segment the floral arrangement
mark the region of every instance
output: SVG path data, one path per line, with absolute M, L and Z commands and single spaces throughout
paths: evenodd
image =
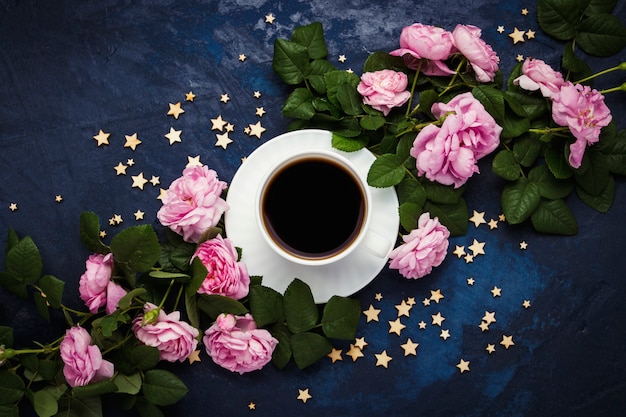
M 418 23 L 402 29 L 397 50 L 371 53 L 360 76 L 337 69 L 329 61 L 321 23 L 296 28 L 290 40 L 278 39 L 275 43 L 273 69 L 293 90 L 282 107 L 284 116 L 296 119 L 291 128 L 321 127 L 332 131 L 333 147 L 350 152 L 366 148 L 378 155 L 368 174 L 368 183 L 375 187 L 397 187 L 401 227 L 406 233 L 389 257 L 389 267 L 410 279 L 422 278 L 445 260 L 449 236 L 465 234 L 468 210 L 462 196 L 468 179 L 479 173 L 478 160 L 492 156 L 492 170 L 509 183 L 502 190 L 502 207 L 508 223 L 517 224 L 529 219 L 539 232 L 575 235 L 578 226 L 564 199 L 575 190 L 583 202 L 600 211 L 608 211 L 614 196 L 614 174 L 626 174 L 625 130 L 618 133 L 603 94 L 626 90 L 626 84 L 600 92 L 588 85 L 597 75 L 626 68 L 624 63 L 594 75 L 575 53 L 575 46 L 592 55 L 611 56 L 626 46 L 626 29 L 611 12 L 613 7 L 592 2 L 540 0 L 538 13 L 542 30 L 565 43 L 561 73 L 540 60 L 530 58 L 516 66 L 505 81 L 499 69 L 499 58 L 475 26 L 459 25 L 451 31 Z M 142 415 L 162 415 L 160 408 L 181 400 L 188 388 L 164 363 L 193 362 L 203 350 L 221 368 L 241 374 L 261 369 L 270 362 L 283 369 L 292 359 L 300 369 L 315 363 L 333 348 L 329 339 L 354 339 L 361 309 L 358 300 L 334 296 L 323 306 L 316 305 L 308 285 L 295 278 L 283 294 L 262 285 L 262 277 L 250 276 L 241 258 L 242 250 L 223 233 L 222 216 L 229 208 L 224 198 L 228 186 L 207 166 L 188 167 L 170 186 L 157 217 L 165 229 L 157 232 L 149 224 L 125 228 L 106 245 L 100 239 L 100 218 L 89 211 L 80 217 L 80 238 L 90 253 L 79 281 L 79 296 L 86 310 L 71 308 L 63 303 L 64 281 L 44 273 L 40 252 L 33 240 L 9 230 L 5 270 L 0 272 L 0 285 L 23 298 L 31 298 L 46 321 L 61 315 L 69 328 L 57 340 L 28 349 L 14 348 L 13 329 L 0 325 L 0 415 L 18 415 L 18 404 L 26 398 L 40 417 L 62 414 L 102 415 L 102 396 L 110 394 L 123 409 L 135 409 Z

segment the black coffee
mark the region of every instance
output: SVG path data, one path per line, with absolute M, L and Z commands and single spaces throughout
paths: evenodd
M 316 157 L 310 157 L 297 160 L 281 168 L 268 183 L 261 201 L 264 224 L 273 240 L 279 245 L 296 256 L 317 259 L 329 257 L 349 246 L 358 234 L 365 216 L 365 198 L 363 191 L 350 171 L 335 162 Z

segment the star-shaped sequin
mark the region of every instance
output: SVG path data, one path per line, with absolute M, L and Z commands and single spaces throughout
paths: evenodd
M 134 214 L 135 220 L 138 221 L 143 220 L 144 218 L 145 212 L 141 211 L 142 210 L 137 210 Z
M 356 362 L 358 358 L 364 357 L 362 350 L 353 344 L 350 344 L 350 348 L 346 353 L 346 355 L 351 357 L 354 363 L 355 362 Z
M 529 30 L 526 31 L 526 35 L 527 39 L 534 39 L 535 37 L 536 32 L 529 29 Z
M 491 290 L 491 292 L 494 298 L 497 297 L 501 296 L 501 288 L 496 287 L 498 286 L 493 286 L 495 287 Z
M 185 94 L 185 100 L 188 101 L 193 102 L 196 96 L 192 91 L 189 91 L 189 92 Z
M 249 135 L 251 136 L 255 136 L 260 139 L 262 134 L 267 130 L 263 126 L 262 128 L 260 121 L 259 121 L 255 124 L 249 124 Z
M 345 55 L 344 56 L 343 54 L 338 56 L 338 61 L 342 63 L 344 63 L 346 60 L 347 59 Z
M 395 306 L 398 312 L 398 317 L 404 316 L 409 317 L 410 317 L 410 311 L 412 307 L 412 306 L 408 304 L 403 300 L 402 300 L 401 304 Z
M 458 257 L 459 259 L 466 255 L 465 248 L 464 246 L 455 245 L 455 249 L 452 253 Z
M 528 246 L 527 242 L 523 241 L 519 243 L 519 246 L 521 250 L 526 250 Z
M 486 222 L 484 218 L 485 212 L 478 212 L 475 210 L 473 210 L 473 214 L 469 219 L 470 222 L 474 223 L 474 224 L 477 229 L 481 224 L 485 224 Z
M 435 301 L 436 303 L 440 303 L 438 302 L 445 297 L 443 296 L 445 295 L 441 294 L 440 289 L 438 289 L 434 291 L 433 290 L 429 291 L 431 292 L 430 300 Z
M 478 255 L 485 255 L 484 246 L 485 246 L 485 242 L 479 242 L 475 239 L 473 239 L 473 241 L 472 245 L 468 247 L 472 252 L 473 256 L 475 257 Z
M 411 355 L 416 356 L 417 354 L 417 348 L 420 344 L 418 343 L 413 342 L 409 337 L 406 342 L 403 344 L 401 344 L 401 346 L 404 351 L 404 356 L 408 356 Z
M 275 17 L 272 13 L 270 13 L 265 16 L 265 22 L 269 24 L 273 24 L 276 18 Z
M 503 335 L 502 341 L 500 341 L 500 344 L 504 346 L 508 351 L 509 347 L 513 346 L 515 343 L 513 342 L 512 335 L 510 336 Z
M 303 390 L 302 389 L 298 389 L 299 393 L 297 397 L 297 399 L 303 401 L 301 402 L 305 403 L 310 399 L 313 397 L 309 394 L 309 390 L 308 388 Z
M 12 202 L 12 203 L 9 204 L 9 210 L 11 210 L 13 212 L 17 210 L 18 208 L 17 203 Z
M 460 371 L 460 373 L 469 372 L 470 370 L 470 366 L 469 368 L 470 362 L 468 361 L 466 361 L 462 359 L 460 359 L 460 361 L 456 366 Z
M 233 142 L 229 137 L 227 132 L 223 134 L 216 134 L 217 142 L 216 140 L 215 147 L 219 146 L 223 148 L 223 149 L 227 149 L 228 145 Z
M 122 175 L 126 175 L 126 169 L 129 167 L 121 162 L 119 162 L 117 166 L 114 167 L 117 176 Z
M 517 44 L 519 42 L 523 42 L 525 41 L 524 37 L 525 33 L 525 31 L 521 31 L 516 27 L 515 27 L 513 32 L 508 35 L 513 41 L 514 44 Z
M 102 145 L 109 145 L 109 141 L 108 139 L 110 135 L 110 133 L 105 133 L 104 131 L 100 129 L 98 134 L 94 136 L 93 135 L 93 139 L 97 141 L 97 146 L 99 147 Z
M 490 354 L 494 353 L 496 349 L 494 344 L 488 344 L 485 349 L 489 354 Z
M 263 116 L 266 112 L 263 107 L 257 107 L 256 110 L 255 114 L 259 117 L 263 117 Z
M 247 56 L 246 55 L 242 53 L 243 54 L 239 54 L 238 59 L 240 62 L 244 62 L 247 58 Z
M 220 102 L 224 103 L 228 103 L 230 100 L 230 98 L 228 94 L 224 93 L 225 94 L 221 94 L 220 98 Z
M 389 332 L 390 333 L 396 333 L 399 337 L 400 335 L 402 330 L 406 327 L 405 325 L 401 323 L 399 318 L 398 318 L 394 321 L 389 321 L 388 323 L 390 327 Z
M 368 309 L 363 311 L 363 313 L 366 317 L 366 322 L 374 321 L 378 322 L 379 320 L 379 313 L 382 311 L 379 309 L 375 309 L 371 303 Z
M 442 340 L 447 340 L 450 336 L 449 330 L 447 329 L 442 329 L 440 333 L 440 338 L 444 339 Z
M 326 356 L 330 358 L 332 363 L 334 363 L 337 361 L 342 361 L 343 359 L 342 354 L 342 350 L 334 348 L 333 348 L 330 353 L 326 354 L 328 355 Z
M 227 123 L 225 120 L 223 120 L 221 115 L 218 115 L 218 117 L 214 119 L 210 119 L 210 120 L 212 124 L 212 130 L 216 130 L 223 131 L 224 127 Z
M 170 127 L 170 131 L 166 134 L 163 136 L 169 140 L 169 144 L 172 145 L 177 142 L 182 142 L 181 137 L 182 130 L 176 130 L 172 127 Z
M 143 172 L 140 172 L 139 174 L 135 176 L 131 176 L 133 182 L 131 187 L 138 188 L 143 191 L 145 184 L 149 181 L 144 177 Z
M 201 362 L 200 353 L 202 351 L 198 350 L 194 350 L 196 351 L 191 352 L 187 358 L 187 359 L 189 362 L 189 364 L 193 364 L 195 362 Z
M 177 119 L 179 118 L 180 114 L 184 113 L 184 111 L 181 106 L 181 102 L 174 103 L 176 104 L 169 103 L 169 109 L 166 115 L 170 115 Z
M 135 133 L 131 135 L 125 135 L 126 142 L 125 142 L 124 146 L 125 148 L 129 148 L 135 151 L 137 146 L 143 142 L 138 138 L 137 133 Z
M 491 230 L 496 229 L 498 226 L 498 221 L 494 219 L 489 219 L 491 220 L 487 223 L 490 229 Z
M 531 303 L 530 300 L 524 300 L 522 304 L 522 306 L 526 309 L 530 308 L 531 307 Z
M 186 166 L 186 168 L 192 167 L 195 166 L 200 166 L 204 165 L 200 162 L 200 156 L 198 155 L 194 157 L 188 156 L 188 162 Z
M 387 354 L 386 350 L 384 350 L 379 354 L 375 354 L 375 356 L 377 360 L 376 362 L 376 366 L 381 366 L 385 368 L 388 368 L 388 363 L 393 359 Z
M 368 344 L 365 340 L 364 336 L 359 338 L 355 338 L 355 341 L 354 346 L 358 347 L 361 350 L 363 350 Z
M 445 319 L 446 318 L 442 316 L 440 312 L 436 313 L 438 314 L 432 315 L 431 316 L 432 320 L 432 324 L 435 325 L 442 326 L 442 324 Z

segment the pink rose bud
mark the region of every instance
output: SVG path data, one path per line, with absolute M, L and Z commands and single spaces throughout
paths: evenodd
M 382 71 L 368 72 L 363 74 L 360 82 L 357 87 L 357 91 L 363 96 L 363 102 L 377 110 L 381 111 L 385 116 L 388 115 L 392 108 L 402 106 L 410 98 L 410 92 L 406 91 L 408 79 L 405 73 L 389 70 L 380 70 Z
M 98 346 L 92 345 L 92 341 L 91 337 L 87 331 L 80 327 L 72 327 L 66 331 L 66 335 L 60 345 L 60 354 L 64 364 L 63 373 L 69 385 L 73 387 L 78 386 L 82 386 L 112 377 L 114 373 L 114 367 L 111 362 L 104 360 Z
M 493 81 L 495 78 L 495 74 L 498 70 L 499 58 L 490 45 L 486 44 L 481 38 L 481 31 L 478 27 L 470 25 L 457 25 L 452 33 L 454 44 L 460 53 L 467 58 L 475 73 L 477 80 L 484 83 Z
M 542 60 L 538 59 L 527 58 L 522 66 L 522 75 L 515 79 L 513 83 L 528 91 L 535 91 L 540 90 L 542 95 L 547 98 L 552 98 L 560 89 L 564 82 L 563 75 L 559 72 L 554 70 Z
M 79 291 L 80 297 L 85 303 L 90 312 L 95 314 L 99 308 L 104 306 L 107 302 L 107 287 L 111 279 L 113 268 L 113 255 L 110 253 L 106 255 L 96 254 L 91 255 L 86 262 L 86 270 L 80 278 L 79 283 Z
M 448 59 L 456 51 L 451 33 L 441 28 L 419 23 L 414 24 L 403 28 L 400 37 L 400 48 L 390 52 L 390 55 L 403 57 L 406 65 L 412 69 L 418 69 L 426 75 L 437 76 L 444 76 L 454 74 L 454 71 L 450 70 L 444 61 Z

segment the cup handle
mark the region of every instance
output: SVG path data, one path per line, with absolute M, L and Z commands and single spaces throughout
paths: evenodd
M 374 230 L 370 229 L 367 232 L 360 246 L 364 250 L 369 253 L 379 258 L 384 258 L 388 257 L 390 253 L 393 248 L 393 243 Z

